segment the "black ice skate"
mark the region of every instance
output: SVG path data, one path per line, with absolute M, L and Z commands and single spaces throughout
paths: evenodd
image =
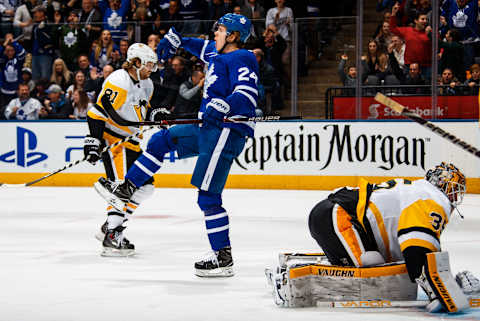
M 101 254 L 102 256 L 117 257 L 121 257 L 130 256 L 135 254 L 135 248 L 133 244 L 128 241 L 123 235 L 124 226 L 119 226 L 114 229 L 106 231 L 104 240 L 103 241 L 103 250 Z
M 231 247 L 228 246 L 223 248 L 218 251 L 214 251 L 212 255 L 202 261 L 196 262 L 194 266 L 196 275 L 202 277 L 228 277 L 234 275 L 233 266 L 233 261 L 231 251 Z
M 100 229 L 95 236 L 95 237 L 98 241 L 103 242 L 103 241 L 105 237 L 106 232 L 107 234 L 108 225 L 107 220 L 100 228 Z M 130 243 L 128 239 L 124 236 L 123 240 L 127 243 Z
M 127 179 L 123 182 L 113 182 L 102 177 L 94 184 L 94 187 L 97 192 L 103 198 L 111 205 L 117 210 L 122 212 L 136 189 L 136 186 Z

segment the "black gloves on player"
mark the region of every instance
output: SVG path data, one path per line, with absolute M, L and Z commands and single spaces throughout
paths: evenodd
M 84 143 L 84 157 L 85 155 L 87 161 L 94 165 L 100 158 L 100 154 L 101 148 L 103 144 L 101 140 L 96 138 L 89 135 L 88 134 L 85 138 Z
M 152 121 L 158 121 L 175 119 L 175 115 L 174 117 L 166 108 L 156 108 L 151 111 L 149 116 L 148 118 Z

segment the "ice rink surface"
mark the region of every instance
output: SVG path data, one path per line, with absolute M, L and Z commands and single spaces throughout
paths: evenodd
M 241 190 L 224 190 L 223 202 L 230 215 L 230 231 L 236 274 L 233 278 L 215 279 L 198 278 L 193 273 L 193 263 L 209 250 L 202 213 L 196 206 L 196 191 L 192 189 L 156 189 L 153 197 L 142 204 L 126 229 L 126 235 L 137 247 L 137 256 L 127 258 L 107 258 L 99 256 L 101 244 L 93 237 L 105 219 L 105 203 L 92 188 L 69 188 L 27 187 L 27 188 L 1 188 L 0 237 L 0 321 L 39 321 L 96 320 L 100 321 L 189 320 L 262 320 L 364 320 L 480 320 L 480 308 L 461 315 L 433 315 L 422 311 L 321 309 L 317 308 L 287 309 L 275 306 L 264 275 L 264 267 L 276 265 L 279 252 L 304 251 L 319 251 L 309 234 L 307 224 L 308 213 L 314 205 L 329 193 L 321 191 Z M 460 209 L 466 218 L 462 221 L 456 213 L 442 236 L 443 249 L 449 251 L 453 273 L 467 269 L 480 276 L 480 215 L 479 211 L 480 195 L 467 195 Z

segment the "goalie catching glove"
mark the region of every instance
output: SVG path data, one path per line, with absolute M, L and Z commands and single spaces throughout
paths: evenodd
M 97 138 L 87 135 L 84 140 L 84 155 L 87 161 L 94 165 L 100 159 L 101 155 L 100 153 L 104 142 Z

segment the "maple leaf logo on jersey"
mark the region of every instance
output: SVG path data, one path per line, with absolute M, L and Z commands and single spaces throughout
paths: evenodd
M 72 47 L 77 41 L 77 37 L 75 36 L 73 32 L 69 31 L 67 34 L 64 38 L 65 45 L 68 47 Z
M 192 2 L 192 0 L 182 0 L 181 2 L 184 7 L 188 7 Z
M 241 24 L 245 24 L 246 23 L 246 19 L 243 17 L 241 18 L 239 19 L 241 20 L 239 20 Z
M 120 16 L 115 12 L 113 12 L 109 18 L 107 20 L 108 25 L 113 26 L 111 27 L 117 28 L 121 25 L 122 21 L 122 17 Z
M 208 94 L 208 90 L 211 85 L 218 79 L 218 76 L 214 74 L 214 63 L 212 63 L 209 67 L 207 74 L 205 78 L 204 89 L 203 94 L 203 98 L 207 99 L 209 97 Z

